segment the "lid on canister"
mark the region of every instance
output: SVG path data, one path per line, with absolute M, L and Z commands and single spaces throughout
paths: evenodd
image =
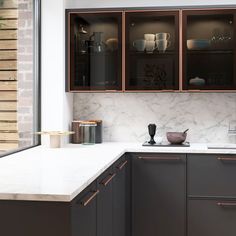
M 94 119 L 95 120 L 88 120 L 89 122 L 102 123 L 102 120 L 98 120 Z
M 93 121 L 81 121 L 80 124 L 80 126 L 97 126 L 97 123 Z

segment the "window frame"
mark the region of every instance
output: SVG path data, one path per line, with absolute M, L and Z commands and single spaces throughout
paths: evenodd
M 41 0 L 32 0 L 33 2 L 33 37 L 34 35 L 33 42 L 33 47 L 34 45 L 33 52 L 33 69 L 34 83 L 33 81 L 34 86 L 33 87 L 34 91 L 33 112 L 33 118 L 34 130 L 40 131 L 41 129 Z M 34 144 L 26 147 L 14 149 L 5 152 L 0 154 L 0 158 L 32 148 L 41 145 L 41 137 L 40 135 L 36 136 L 36 134 L 33 139 Z

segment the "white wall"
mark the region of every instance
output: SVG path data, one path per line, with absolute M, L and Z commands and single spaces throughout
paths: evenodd
M 73 96 L 72 94 L 65 93 L 65 32 L 64 28 L 65 22 L 65 12 L 64 0 L 42 0 L 42 118 L 41 116 L 42 124 L 42 130 L 68 130 L 71 121 Z
M 41 119 L 42 123 L 42 130 L 66 130 L 68 129 L 72 119 L 73 109 L 73 95 L 71 94 L 65 93 L 65 27 L 64 17 L 65 19 L 65 8 L 88 8 L 123 7 L 161 6 L 178 6 L 201 5 L 236 5 L 236 0 L 208 0 L 207 2 L 204 0 L 193 1 L 189 0 L 180 1 L 174 0 L 161 0 L 157 1 L 151 0 L 42 0 L 42 115 Z
M 181 0 L 65 0 L 65 7 L 68 8 L 100 8 L 105 7 L 103 8 L 110 7 L 135 7 L 162 6 L 190 6 L 197 5 L 195 6 L 203 5 L 207 6 L 212 5 L 231 5 L 236 4 L 236 0 L 185 0 L 179 1 Z

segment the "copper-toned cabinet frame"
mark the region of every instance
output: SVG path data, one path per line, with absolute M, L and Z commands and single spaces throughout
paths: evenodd
M 66 80 L 66 92 L 77 92 L 84 93 L 88 92 L 105 93 L 116 93 L 127 92 L 125 93 L 140 92 L 150 93 L 157 92 L 221 92 L 236 92 L 236 88 L 229 89 L 225 90 L 212 90 L 188 89 L 184 84 L 186 79 L 184 75 L 186 68 L 186 41 L 183 39 L 186 39 L 186 17 L 189 13 L 204 14 L 213 14 L 216 12 L 220 14 L 227 13 L 235 14 L 234 15 L 236 19 L 236 8 L 218 8 L 198 9 L 194 9 L 153 9 L 135 10 L 125 9 L 101 9 L 91 10 L 87 9 L 83 10 L 77 9 L 67 9 L 66 12 L 66 76 L 65 74 Z M 74 89 L 72 85 L 70 67 L 71 69 L 70 52 L 70 13 L 94 13 L 114 13 L 112 12 L 120 13 L 122 16 L 122 56 L 122 66 L 121 70 L 122 79 L 121 90 L 82 90 Z M 127 86 L 126 71 L 126 43 L 127 39 L 126 18 L 126 14 L 131 12 L 156 12 L 161 14 L 159 15 L 172 14 L 176 17 L 177 14 L 177 19 L 176 23 L 179 23 L 179 28 L 176 33 L 178 36 L 177 40 L 178 46 L 178 73 L 179 77 L 174 79 L 177 81 L 178 79 L 178 89 L 164 90 L 128 90 L 126 84 Z M 234 35 L 234 40 L 236 43 L 236 28 L 235 26 Z M 236 63 L 236 47 L 234 50 L 234 59 Z M 236 73 L 236 65 L 234 65 L 234 73 Z

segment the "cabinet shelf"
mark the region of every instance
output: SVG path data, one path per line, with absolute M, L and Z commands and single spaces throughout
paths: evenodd
M 235 52 L 232 50 L 189 50 L 188 49 L 187 54 L 191 54 L 189 55 L 193 54 L 193 55 L 197 54 L 195 55 L 200 54 L 207 54 L 205 55 L 214 54 L 224 54 L 222 55 L 228 54 L 232 54 Z
M 161 53 L 156 50 L 151 53 L 145 52 L 129 51 L 130 56 L 131 55 L 140 56 L 161 56 L 170 55 L 174 55 L 178 53 L 178 52 L 170 50 L 168 50 L 163 53 Z

